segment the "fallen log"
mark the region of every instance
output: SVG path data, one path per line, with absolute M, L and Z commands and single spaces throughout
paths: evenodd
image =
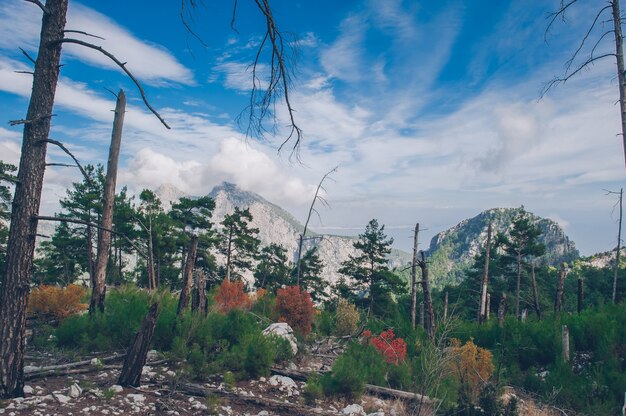
M 61 370 L 65 370 L 69 369 L 83 366 L 91 364 L 92 359 L 82 361 L 56 365 L 41 367 L 28 367 L 24 369 L 24 374 L 27 375 L 33 373 L 37 373 L 49 371 Z M 112 356 L 101 358 L 98 359 L 103 363 L 117 360 L 125 357 L 125 354 L 117 354 Z
M 399 399 L 419 402 L 426 405 L 433 405 L 437 404 L 438 400 L 415 393 L 398 390 L 369 384 L 365 384 L 365 391 L 370 394 L 386 398 Z M 298 381 L 307 381 L 308 377 L 313 374 L 321 374 L 318 372 L 308 372 L 293 370 L 275 368 L 271 368 L 271 372 L 278 375 L 286 376 Z
M 183 383 L 176 386 L 177 389 L 189 395 L 200 397 L 208 397 L 211 395 L 218 395 L 226 398 L 231 401 L 242 402 L 246 404 L 251 404 L 271 409 L 274 412 L 291 416 L 294 415 L 309 415 L 336 416 L 339 412 L 332 412 L 319 408 L 315 408 L 299 404 L 287 402 L 275 399 L 256 396 L 245 396 L 232 392 L 215 388 L 211 388 L 200 385 L 189 383 Z

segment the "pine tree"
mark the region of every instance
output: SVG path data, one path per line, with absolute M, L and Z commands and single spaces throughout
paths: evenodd
M 307 250 L 304 255 L 300 259 L 300 286 L 310 293 L 312 299 L 317 302 L 326 299 L 325 290 L 328 285 L 322 278 L 321 275 L 324 265 L 318 254 L 317 247 L 312 248 Z M 292 279 L 295 285 L 297 278 L 297 268 L 292 269 Z
M 230 281 L 233 273 L 237 270 L 251 269 L 253 260 L 257 253 L 260 241 L 257 237 L 260 229 L 248 227 L 253 218 L 248 208 L 242 210 L 236 206 L 234 212 L 225 216 L 224 220 L 221 223 L 223 227 L 220 252 L 226 256 L 225 275 L 225 279 Z
M 6 252 L 6 247 L 8 236 L 8 224 L 11 214 L 11 193 L 10 184 L 15 182 L 16 178 L 13 174 L 17 169 L 16 166 L 0 161 L 0 282 L 3 277 L 5 272 Z
M 265 289 L 273 293 L 279 288 L 289 284 L 290 274 L 292 267 L 287 258 L 287 250 L 281 245 L 272 242 L 271 244 L 262 248 L 259 257 L 259 262 L 256 266 L 254 273 L 255 281 L 254 283 L 255 287 Z

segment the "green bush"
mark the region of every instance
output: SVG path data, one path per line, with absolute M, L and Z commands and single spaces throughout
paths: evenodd
M 322 399 L 324 395 L 324 391 L 320 379 L 319 375 L 313 375 L 308 379 L 303 391 L 303 397 L 306 404 L 310 406 L 314 406 L 316 401 Z
M 348 348 L 348 350 L 337 359 L 334 364 L 331 372 L 325 374 L 321 381 L 325 395 L 339 395 L 351 398 L 359 397 L 363 392 L 365 383 L 382 385 L 386 385 L 385 377 L 387 373 L 388 366 L 379 353 L 372 345 L 364 345 L 354 342 Z

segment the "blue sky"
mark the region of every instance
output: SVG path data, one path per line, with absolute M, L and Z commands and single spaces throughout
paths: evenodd
M 314 225 L 319 231 L 358 234 L 372 217 L 385 224 L 399 247 L 408 249 L 415 221 L 427 229 L 421 241 L 427 242 L 432 235 L 488 208 L 524 206 L 531 212 L 558 220 L 584 254 L 608 250 L 616 244 L 615 201 L 602 190 L 623 187 L 625 171 L 620 136 L 614 61 L 602 61 L 539 100 L 541 87 L 562 69 L 601 1 L 581 3 L 568 14 L 566 23 L 558 21 L 544 43 L 547 13 L 558 6 L 559 0 L 524 2 L 487 0 L 478 2 L 377 0 L 363 1 L 273 1 L 275 18 L 290 45 L 297 45 L 291 98 L 304 134 L 299 163 L 275 151 L 286 135 L 284 107 L 277 105 L 277 136 L 246 140 L 235 118 L 247 106 L 251 83 L 250 64 L 263 32 L 263 20 L 252 1 L 238 1 L 236 32 L 231 29 L 232 2 L 209 2 L 191 15 L 193 28 L 206 43 L 206 48 L 185 30 L 179 19 L 179 1 L 71 1 L 67 29 L 84 30 L 106 39 L 82 38 L 104 46 L 127 64 L 144 85 L 151 102 L 174 128 L 168 131 L 145 110 L 132 83 L 112 64 L 96 53 L 71 44 L 64 47 L 62 77 L 57 96 L 52 137 L 63 141 L 86 163 L 105 162 L 115 98 L 106 90 L 124 89 L 129 97 L 119 181 L 134 191 L 168 182 L 193 195 L 205 194 L 224 179 L 259 193 L 303 219 L 319 177 L 336 165 L 341 166 L 326 190 L 331 207 L 320 210 L 322 220 Z M 1 0 L 0 5 L 0 111 L 6 121 L 25 117 L 31 81 L 29 75 L 14 73 L 30 66 L 17 47 L 35 54 L 41 15 L 37 7 L 22 0 Z M 53 212 L 66 187 L 79 176 L 73 169 L 48 168 L 42 211 Z M 0 159 L 17 162 L 21 128 L 0 124 Z M 64 162 L 65 156 L 50 148 L 49 161 Z M 601 47 L 610 50 L 610 36 Z

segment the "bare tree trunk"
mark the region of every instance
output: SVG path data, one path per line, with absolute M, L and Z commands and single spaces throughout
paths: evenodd
M 26 311 L 37 229 L 37 216 L 39 209 L 45 168 L 46 142 L 48 138 L 55 94 L 59 74 L 61 51 L 61 44 L 52 42 L 63 38 L 67 12 L 68 0 L 47 0 L 45 7 L 46 11 L 43 16 L 39 49 L 34 71 L 32 93 L 25 122 L 19 170 L 12 207 L 11 223 L 7 247 L 6 272 L 0 286 L 0 398 L 9 398 L 23 395 L 24 378 L 23 373 L 24 360 Z
M 492 223 L 490 222 L 488 226 L 487 234 L 486 251 L 482 283 L 479 316 L 479 323 L 484 322 L 486 314 L 486 303 L 488 287 L 489 266 L 490 258 L 491 239 L 492 233 Z
M 199 269 L 196 273 L 196 279 L 195 286 L 193 294 L 192 303 L 192 311 L 196 311 L 201 314 L 206 315 L 207 309 L 206 282 L 206 275 L 203 270 Z
M 320 190 L 323 189 L 323 183 L 327 178 L 330 174 L 337 171 L 338 167 L 334 167 L 323 176 L 318 185 L 312 202 L 309 209 L 307 217 L 302 234 L 300 235 L 298 247 L 296 263 L 297 271 L 297 278 L 296 285 L 300 287 L 301 271 L 301 261 L 302 255 L 303 243 L 308 227 L 309 222 L 313 212 L 316 212 L 314 207 L 316 202 L 319 198 L 325 204 L 325 200 L 321 197 L 319 195 Z
M 489 293 L 487 293 L 487 295 L 485 319 L 488 320 L 490 319 L 490 301 L 491 297 Z
M 149 290 L 153 290 L 156 289 L 156 281 L 154 261 L 153 234 L 152 236 L 152 219 L 150 216 L 148 220 L 149 221 L 148 236 L 148 253 L 147 278 L 148 282 L 147 282 Z
M 183 284 L 179 300 L 177 311 L 177 315 L 186 309 L 189 305 L 192 283 L 193 268 L 194 268 L 198 243 L 198 236 L 193 235 L 191 239 L 190 246 L 188 253 L 187 259 L 185 264 L 185 268 L 183 276 Z
M 623 40 L 621 22 L 620 1 L 618 0 L 611 1 L 612 7 L 612 14 L 614 25 L 614 32 L 616 52 L 616 59 L 618 76 L 620 112 L 621 118 L 623 146 L 624 150 L 625 164 L 626 162 L 626 83 L 623 48 Z
M 538 320 L 541 320 L 541 311 L 539 302 L 537 286 L 536 282 L 535 269 L 534 261 L 531 261 L 531 279 L 533 294 L 533 303 L 534 307 Z
M 142 324 L 140 331 L 136 334 L 132 344 L 127 352 L 118 382 L 122 386 L 128 386 L 139 387 L 141 374 L 147 358 L 147 354 L 154 332 L 156 325 L 158 313 L 158 303 L 153 303 Z
M 503 292 L 500 301 L 498 311 L 498 324 L 501 328 L 503 326 L 506 312 L 506 304 L 507 298 L 506 293 Z
M 422 286 L 424 302 L 424 318 L 425 328 L 428 334 L 431 341 L 434 341 L 435 335 L 435 322 L 432 301 L 429 286 L 428 274 L 428 270 L 423 250 L 421 253 L 421 260 L 419 263 L 422 273 Z
M 520 312 L 519 308 L 520 304 L 520 298 L 521 276 L 521 263 L 522 261 L 521 256 L 521 252 L 518 252 L 517 259 L 517 273 L 516 294 L 516 298 L 515 315 L 517 319 L 520 319 Z
M 622 206 L 623 188 L 620 189 L 619 204 L 619 217 L 618 236 L 615 261 L 614 270 L 613 286 L 612 295 L 612 302 L 615 304 L 617 300 L 616 297 L 619 268 L 621 249 L 621 236 L 622 214 Z M 623 99 L 622 101 L 621 101 L 623 106 Z
M 92 228 L 90 225 L 87 225 L 87 229 L 86 231 L 87 235 L 85 248 L 87 257 L 88 269 L 91 287 L 94 288 L 95 286 L 95 274 L 93 256 L 92 243 L 93 239 Z M 91 213 L 88 217 L 89 221 L 87 222 L 91 222 Z
M 444 305 L 443 320 L 446 321 L 447 321 L 448 311 L 448 306 L 449 294 L 447 290 L 446 289 L 445 296 Z
M 126 104 L 126 99 L 123 90 L 120 90 L 117 97 L 113 126 L 104 191 L 103 208 L 101 220 L 101 226 L 108 229 L 112 228 L 116 181 L 123 126 Z M 98 237 L 96 269 L 95 274 L 91 300 L 89 308 L 89 313 L 93 315 L 98 308 L 102 313 L 105 307 L 106 285 L 106 273 L 109 257 L 109 250 L 111 242 L 111 235 L 108 231 L 100 230 Z
M 559 276 L 559 280 L 557 285 L 557 289 L 555 301 L 554 312 L 555 314 L 561 311 L 563 302 L 564 292 L 565 278 L 566 274 L 565 265 L 566 264 L 562 263 L 560 269 Z
M 569 331 L 567 325 L 563 325 L 562 328 L 562 348 L 563 362 L 568 363 L 570 359 L 570 352 Z
M 580 314 L 582 312 L 584 305 L 584 297 L 583 280 L 582 278 L 578 278 L 578 286 L 577 307 L 577 312 Z
M 413 329 L 417 328 L 416 327 L 416 319 L 417 287 L 417 275 L 418 253 L 418 245 L 419 223 L 417 223 L 415 227 L 414 235 L 413 254 L 411 272 L 411 301 L 410 308 L 411 324 Z

